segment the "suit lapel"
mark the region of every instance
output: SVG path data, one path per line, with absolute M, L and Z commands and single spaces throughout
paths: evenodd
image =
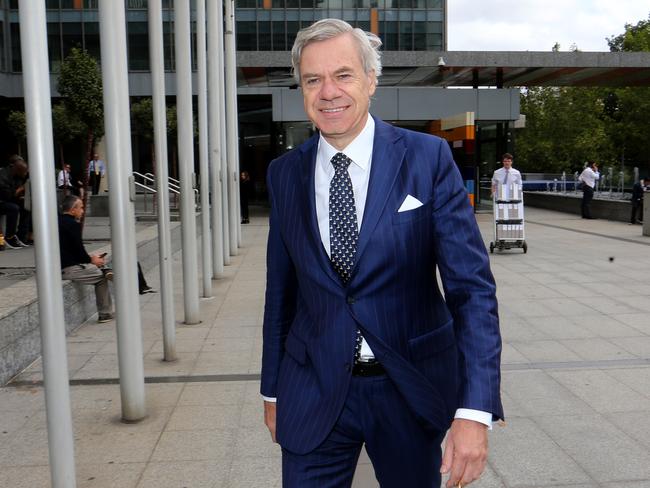
M 392 126 L 375 117 L 376 123 L 370 176 L 367 195 L 355 260 L 355 268 L 353 272 L 353 278 L 366 247 L 383 211 L 396 178 L 403 162 L 406 148 L 400 140 L 401 136 Z
M 300 161 L 302 198 L 301 201 L 306 203 L 302 207 L 304 220 L 307 226 L 307 233 L 313 247 L 316 251 L 317 259 L 327 275 L 340 286 L 342 286 L 341 281 L 332 267 L 328 256 L 322 242 L 318 226 L 315 202 L 315 170 L 319 136 L 317 132 L 306 144 L 301 147 L 302 156 Z

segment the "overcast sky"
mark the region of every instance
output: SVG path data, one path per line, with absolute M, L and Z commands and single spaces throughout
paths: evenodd
M 647 20 L 650 13 L 650 2 L 644 0 L 448 0 L 448 49 L 453 51 L 460 50 L 491 51 L 550 51 L 555 43 L 560 42 L 560 51 L 568 51 L 573 43 L 582 51 L 609 51 L 606 38 L 623 33 L 625 23 L 635 24 L 641 20 Z

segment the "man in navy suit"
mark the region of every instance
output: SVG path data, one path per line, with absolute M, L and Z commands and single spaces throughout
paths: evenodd
M 449 474 L 447 486 L 464 486 L 481 476 L 487 457 L 487 433 L 492 421 L 503 417 L 500 395 L 500 340 L 495 286 L 488 259 L 464 186 L 446 142 L 433 136 L 395 128 L 368 114 L 381 69 L 378 38 L 337 19 L 324 19 L 299 32 L 292 53 L 294 73 L 303 91 L 305 111 L 320 132 L 302 145 L 274 161 L 268 169 L 268 186 L 271 202 L 261 390 L 267 427 L 281 446 L 284 488 L 335 488 L 350 487 L 361 448 L 365 445 L 380 485 L 385 488 L 439 488 L 442 474 Z M 444 287 L 444 299 L 437 283 L 436 269 Z M 449 428 L 444 454 L 440 445 Z

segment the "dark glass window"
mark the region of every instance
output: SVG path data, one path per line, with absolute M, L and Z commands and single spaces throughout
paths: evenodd
M 295 41 L 296 36 L 299 29 L 299 21 L 287 21 L 287 43 L 288 49 L 291 49 Z
M 98 8 L 98 4 L 99 0 L 84 0 L 84 9 L 93 9 L 97 10 Z
M 426 22 L 414 22 L 414 50 L 427 50 L 426 27 Z
M 46 0 L 46 9 L 58 9 L 59 7 L 59 0 Z
M 430 9 L 438 9 L 442 8 L 442 0 L 426 0 L 426 7 Z
M 313 8 L 314 6 L 314 0 L 300 0 L 300 7 L 304 9 L 309 8 Z
M 257 50 L 256 22 L 252 21 L 238 21 L 236 26 L 237 44 L 237 50 L 246 51 L 253 51 Z
M 265 22 L 261 21 L 258 24 L 259 39 L 258 50 L 263 51 L 268 51 L 272 50 L 271 35 L 271 24 L 269 20 Z
M 61 24 L 63 55 L 65 58 L 73 47 L 83 47 L 83 43 L 81 23 L 73 22 L 65 22 Z
M 406 50 L 413 50 L 413 30 L 411 22 L 400 22 L 399 30 L 400 32 L 399 46 L 399 50 L 405 51 Z
M 272 21 L 273 37 L 273 45 L 272 49 L 275 51 L 283 51 L 287 50 L 286 45 L 286 35 L 284 21 Z
M 388 21 L 384 23 L 384 32 L 382 36 L 382 40 L 384 44 L 384 50 L 398 50 L 397 22 L 390 22 Z
M 236 0 L 236 8 L 255 8 L 257 4 L 257 0 Z
M 0 71 L 5 71 L 6 69 L 5 45 L 4 38 L 4 22 L 0 22 Z
M 128 53 L 129 69 L 138 71 L 149 70 L 149 56 L 148 33 L 147 22 L 128 22 L 127 26 L 128 36 Z
M 175 64 L 174 39 L 173 23 L 170 21 L 164 21 L 163 24 L 163 39 L 164 61 L 164 69 L 170 71 L 174 70 Z
M 74 2 L 75 4 L 74 0 L 60 0 L 60 8 L 63 9 L 74 9 L 75 7 Z
M 47 24 L 47 30 L 48 52 L 50 71 L 57 72 L 59 71 L 61 62 L 61 50 L 60 27 L 61 24 L 57 22 L 52 22 Z
M 19 23 L 11 23 L 10 30 L 12 42 L 11 41 L 12 68 L 11 66 L 13 72 L 22 72 L 21 53 L 20 32 Z
M 84 47 L 88 53 L 96 59 L 100 61 L 100 47 L 99 22 L 85 22 L 84 25 Z

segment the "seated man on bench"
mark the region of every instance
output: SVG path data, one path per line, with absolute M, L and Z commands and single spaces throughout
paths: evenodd
M 59 235 L 62 275 L 63 279 L 94 285 L 99 323 L 107 322 L 113 319 L 112 302 L 108 282 L 112 277 L 112 272 L 100 269 L 105 263 L 105 255 L 89 255 L 85 249 L 82 239 L 82 230 L 79 222 L 84 213 L 83 202 L 78 196 L 70 195 L 64 198 L 62 205 L 62 212 L 59 218 Z

